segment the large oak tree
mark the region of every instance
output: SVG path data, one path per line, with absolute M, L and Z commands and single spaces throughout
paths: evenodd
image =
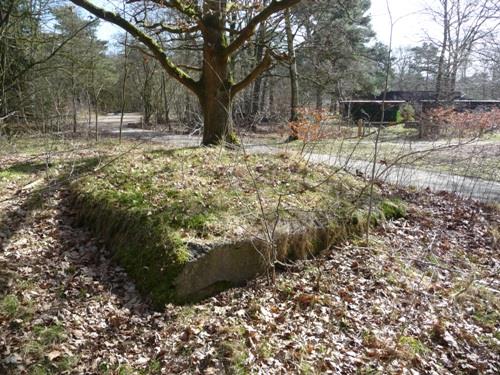
M 274 15 L 300 2 L 300 0 L 274 0 L 264 7 L 261 1 L 232 2 L 225 0 L 206 0 L 202 1 L 192 0 L 128 0 L 127 3 L 133 3 L 152 14 L 160 14 L 162 10 L 170 11 L 176 21 L 172 24 L 169 20 L 158 19 L 153 23 L 136 15 L 131 22 L 119 14 L 97 6 L 90 1 L 84 0 L 70 0 L 75 4 L 85 9 L 94 15 L 118 26 L 139 40 L 160 63 L 165 71 L 190 90 L 198 97 L 204 115 L 203 144 L 210 145 L 232 140 L 232 131 L 230 117 L 231 103 L 235 95 L 246 87 L 270 67 L 272 60 L 271 54 L 268 50 L 250 73 L 239 82 L 233 82 L 230 61 L 232 56 L 239 51 L 252 36 L 259 25 Z M 202 54 L 199 78 L 195 79 L 186 71 L 174 63 L 163 46 L 161 35 L 165 33 L 182 36 L 188 34 L 200 41 Z M 239 22 L 238 27 L 234 27 L 235 14 L 240 19 L 249 19 L 244 24 Z M 251 17 L 240 17 L 243 13 Z

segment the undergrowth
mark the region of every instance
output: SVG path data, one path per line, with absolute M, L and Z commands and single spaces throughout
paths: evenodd
M 90 228 L 105 241 L 118 261 L 159 308 L 166 302 L 177 300 L 173 290 L 176 277 L 184 265 L 193 257 L 192 248 L 262 237 L 266 228 L 276 226 L 278 233 L 314 227 L 326 228 L 331 238 L 338 241 L 361 230 L 366 226 L 367 196 L 363 189 L 364 182 L 344 173 L 325 166 L 306 164 L 303 160 L 284 154 L 274 156 L 248 155 L 223 149 L 196 148 L 175 150 L 154 149 L 143 152 L 130 153 L 97 173 L 82 178 L 71 186 L 72 206 L 77 207 L 79 221 Z M 380 204 L 374 220 L 397 218 L 405 215 L 400 203 L 381 199 L 377 190 L 376 199 Z M 304 254 L 328 243 L 308 243 L 303 235 L 300 246 L 292 241 L 286 245 L 304 247 Z

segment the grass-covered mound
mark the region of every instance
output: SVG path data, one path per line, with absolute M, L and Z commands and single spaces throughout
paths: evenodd
M 72 196 L 81 221 L 107 243 L 119 262 L 135 280 L 142 291 L 150 295 L 156 305 L 180 299 L 174 288 L 174 282 L 186 264 L 204 256 L 217 245 L 240 244 L 244 240 L 253 239 L 262 244 L 274 238 L 278 243 L 279 258 L 300 258 L 328 243 L 362 227 L 366 216 L 367 192 L 365 182 L 326 166 L 308 165 L 302 159 L 294 159 L 288 155 L 246 155 L 240 151 L 206 148 L 138 151 L 126 155 L 95 174 L 84 177 L 72 185 Z M 376 216 L 394 212 L 394 207 L 376 198 Z M 302 234 L 313 228 L 322 228 L 322 244 L 313 236 L 308 238 Z M 294 233 L 303 235 L 295 236 L 301 243 L 291 241 Z M 218 287 L 228 287 L 222 280 Z M 300 247 L 300 252 L 293 250 Z

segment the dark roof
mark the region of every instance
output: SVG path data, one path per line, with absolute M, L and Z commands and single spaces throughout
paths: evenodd
M 388 91 L 386 95 L 386 100 L 397 100 L 412 101 L 433 100 L 437 100 L 437 91 L 421 91 L 415 90 L 417 91 Z M 463 97 L 462 92 L 455 92 L 450 96 L 449 100 L 455 100 Z M 383 99 L 383 94 L 382 94 L 375 98 L 379 100 Z
M 351 103 L 355 104 L 360 103 L 370 103 L 381 104 L 385 101 L 381 100 L 365 99 L 364 99 L 355 99 L 351 100 L 348 100 L 340 101 L 340 103 Z M 386 100 L 385 103 L 390 104 L 402 104 L 407 102 L 403 100 L 402 100 Z

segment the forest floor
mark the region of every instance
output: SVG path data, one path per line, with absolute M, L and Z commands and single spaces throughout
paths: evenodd
M 86 373 L 91 374 L 222 374 L 271 373 L 332 374 L 426 373 L 435 374 L 497 374 L 500 370 L 500 286 L 499 271 L 500 215 L 498 206 L 463 200 L 449 193 L 409 192 L 382 185 L 386 193 L 399 195 L 408 205 L 406 218 L 384 223 L 373 232 L 368 245 L 354 238 L 326 251 L 317 259 L 300 262 L 286 272 L 281 272 L 273 286 L 264 277 L 251 282 L 245 287 L 232 289 L 201 303 L 188 306 L 167 305 L 163 311 L 155 311 L 141 298 L 123 270 L 114 264 L 103 245 L 85 230 L 72 225 L 73 210 L 65 205 L 64 183 L 73 175 L 63 175 L 55 160 L 62 157 L 73 174 L 85 172 L 77 162 L 84 157 L 100 158 L 113 151 L 113 144 L 104 142 L 97 148 L 88 144 L 54 145 L 50 154 L 40 152 L 40 141 L 1 154 L 0 193 L 0 372 L 8 374 Z M 141 147 L 141 143 L 131 143 L 132 147 Z

